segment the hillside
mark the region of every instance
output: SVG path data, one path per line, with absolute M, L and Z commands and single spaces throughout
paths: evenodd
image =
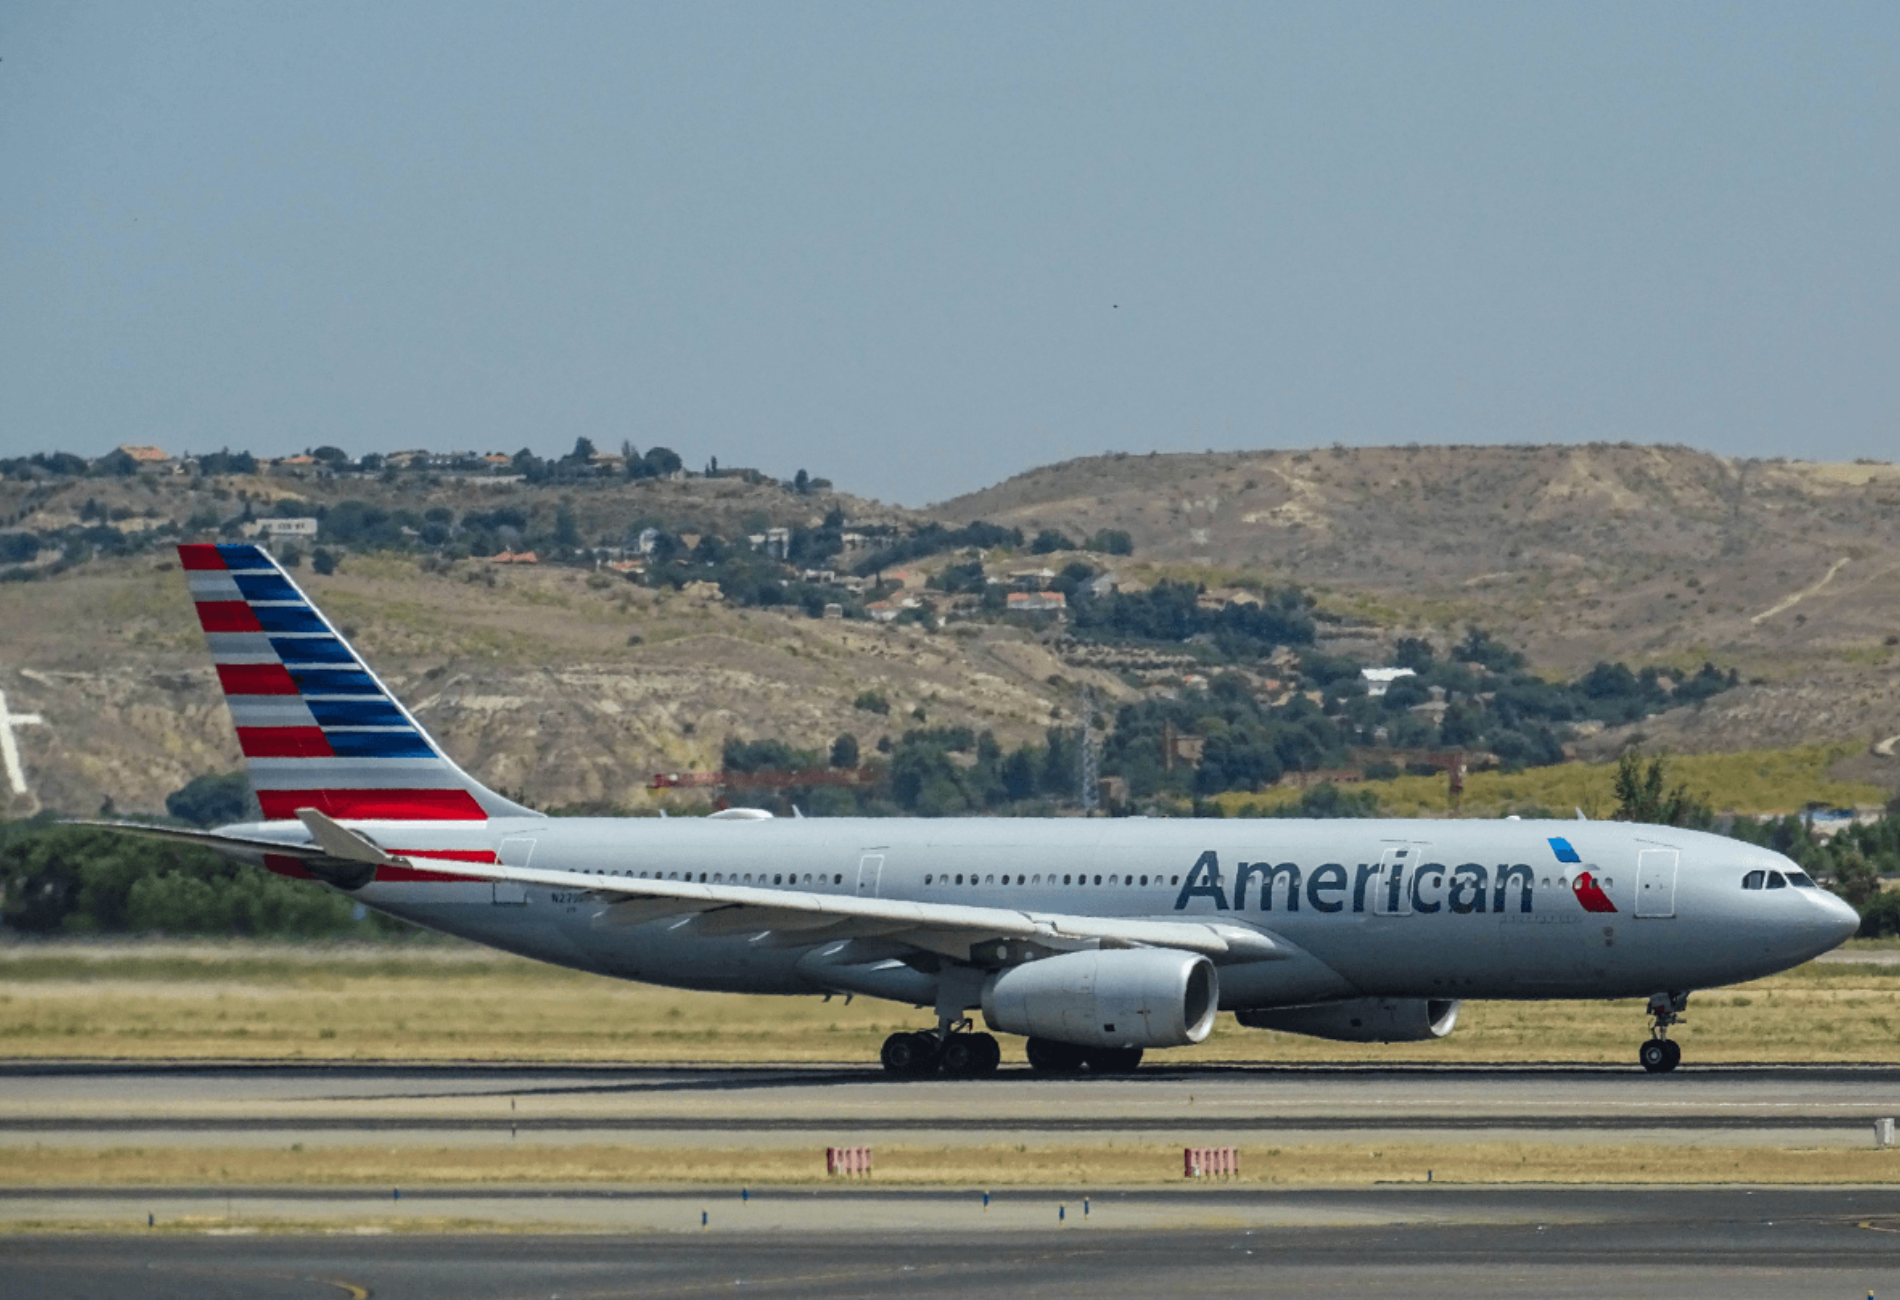
M 1043 468 L 920 513 L 827 491 L 806 495 L 743 479 L 495 485 L 446 478 L 86 478 L 39 485 L 0 480 L 0 527 L 50 536 L 82 526 L 152 534 L 136 553 L 61 561 L 37 580 L 0 582 L 0 687 L 12 712 L 45 719 L 16 731 L 30 794 L 16 798 L 0 782 L 0 812 L 154 810 L 190 777 L 237 766 L 236 747 L 168 541 L 194 518 L 364 502 L 376 509 L 521 516 L 521 537 L 546 537 L 565 513 L 584 546 L 624 547 L 643 526 L 737 537 L 768 526 L 811 530 L 834 511 L 855 528 L 898 530 L 979 520 L 1082 538 L 1108 528 L 1130 534 L 1132 557 L 1089 556 L 1133 587 L 1174 575 L 1221 586 L 1301 586 L 1318 600 L 1320 647 L 1382 663 L 1400 636 L 1423 635 L 1443 650 L 1476 623 L 1526 651 L 1539 672 L 1573 678 L 1601 658 L 1691 670 L 1705 659 L 1739 668 L 1750 684 L 1578 742 L 1586 758 L 1628 747 L 1711 752 L 1852 741 L 1833 775 L 1900 789 L 1900 760 L 1867 752 L 1874 741 L 1900 733 L 1900 466 L 1736 462 L 1683 449 L 1595 448 L 1402 448 L 1178 456 L 1108 456 Z M 542 804 L 645 806 L 654 772 L 716 767 L 725 740 L 771 738 L 818 750 L 847 730 L 866 748 L 919 724 L 993 730 L 1005 747 L 1038 740 L 1052 720 L 1073 724 L 1081 684 L 1109 705 L 1172 689 L 1169 672 L 1131 673 L 1128 656 L 1079 653 L 1035 621 L 921 626 L 810 618 L 794 605 L 744 609 L 698 585 L 657 590 L 588 568 L 498 566 L 448 547 L 423 555 L 347 549 L 336 574 L 297 574 L 460 761 L 485 780 Z M 852 707 L 867 688 L 889 696 L 889 715 Z M 993 553 L 991 572 L 1019 567 L 1031 557 Z M 960 557 L 941 553 L 921 563 L 936 570 Z M 1034 556 L 1057 570 L 1073 556 Z
M 1527 649 L 1534 663 L 1554 673 L 1573 673 L 1601 658 L 1688 665 L 1709 657 L 1762 683 L 1642 726 L 1648 744 L 1702 751 L 1849 739 L 1866 742 L 1900 732 L 1900 465 L 1731 460 L 1687 449 L 1597 445 L 1582 447 L 1422 447 L 1098 457 L 1043 467 L 930 510 L 949 522 L 977 519 L 1080 537 L 1108 527 L 1130 533 L 1138 560 L 1222 580 L 1288 581 L 1322 594 L 1326 607 L 1393 633 L 1408 630 L 1446 641 L 1474 622 Z M 1597 742 L 1605 750 L 1629 738 L 1618 732 Z
M 538 805 L 593 803 L 647 807 L 647 784 L 656 772 L 716 768 L 725 738 L 777 738 L 820 749 L 848 730 L 869 753 L 879 738 L 921 725 L 911 714 L 921 707 L 930 725 L 989 728 L 1007 745 L 1037 740 L 1085 680 L 1110 701 L 1131 693 L 1112 675 L 1069 667 L 1031 637 L 1008 627 L 929 634 L 916 627 L 810 619 L 797 612 L 735 609 L 700 595 L 649 590 L 574 569 L 511 569 L 500 575 L 480 560 L 433 572 L 402 556 L 360 556 L 329 577 L 300 572 L 299 579 L 459 762 L 495 788 L 521 792 Z M 90 813 L 109 797 L 121 811 L 162 809 L 164 796 L 198 774 L 238 767 L 237 745 L 175 559 L 96 562 L 52 582 L 0 585 L 0 681 L 14 713 L 39 713 L 47 724 L 17 732 L 32 792 L 3 806 L 7 816 L 29 815 L 38 805 Z M 887 716 L 852 707 L 865 690 L 882 691 L 892 706 Z

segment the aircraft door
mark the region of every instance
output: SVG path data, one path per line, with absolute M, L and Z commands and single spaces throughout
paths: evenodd
M 1380 915 L 1410 915 L 1412 910 L 1410 869 L 1416 866 L 1417 845 L 1395 845 L 1386 847 L 1381 858 L 1381 871 L 1375 882 L 1372 911 Z
M 862 854 L 857 877 L 857 895 L 861 897 L 877 897 L 878 893 L 882 867 L 884 862 L 884 854 Z
M 1673 918 L 1675 914 L 1674 900 L 1680 853 L 1675 850 L 1642 850 L 1638 860 L 1635 917 L 1640 918 Z
M 505 838 L 500 845 L 499 858 L 502 865 L 525 868 L 529 866 L 536 842 L 532 837 Z M 527 904 L 527 887 L 513 882 L 496 881 L 492 885 L 492 904 L 518 906 Z

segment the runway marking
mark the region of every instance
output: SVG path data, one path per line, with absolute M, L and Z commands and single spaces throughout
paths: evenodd
M 344 1280 L 334 1279 L 319 1279 L 324 1284 L 333 1286 L 342 1290 L 354 1300 L 368 1300 L 370 1293 L 368 1288 Z

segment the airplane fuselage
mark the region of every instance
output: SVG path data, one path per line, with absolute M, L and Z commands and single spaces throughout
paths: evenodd
M 766 916 L 732 933 L 708 933 L 680 910 L 614 903 L 588 891 L 455 878 L 455 859 L 523 866 L 555 861 L 571 872 L 1014 909 L 1030 915 L 1075 913 L 1159 920 L 1213 920 L 1269 932 L 1289 956 L 1221 962 L 1221 1006 L 1234 1010 L 1363 996 L 1519 999 L 1619 997 L 1730 984 L 1786 969 L 1838 944 L 1845 907 L 1815 888 L 1743 889 L 1749 871 L 1799 872 L 1783 855 L 1709 833 L 1610 822 L 973 819 L 518 819 L 466 826 L 419 823 L 375 829 L 386 850 L 439 864 L 442 872 L 385 872 L 356 892 L 363 902 L 428 927 L 573 968 L 680 988 L 789 994 L 842 990 L 863 979 L 864 945 L 840 963 L 816 959 L 847 940 Z M 928 1002 L 916 972 L 897 963 L 862 992 Z M 300 823 L 274 823 L 230 830 L 302 841 Z

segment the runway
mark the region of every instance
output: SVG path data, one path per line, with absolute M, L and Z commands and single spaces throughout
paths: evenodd
M 970 1187 L 481 1184 L 468 1185 L 21 1187 L 0 1190 L 0 1268 L 9 1297 L 410 1295 L 426 1300 L 759 1292 L 779 1296 L 961 1296 L 977 1292 L 1091 1297 L 1172 1294 L 1612 1297 L 1646 1292 L 1696 1300 L 1900 1295 L 1900 1190 L 1884 1187 L 1395 1185 L 1293 1189 L 1245 1184 L 1187 1184 L 1126 1190 L 1072 1185 L 998 1188 L 988 1203 Z M 895 1082 L 868 1068 L 329 1063 L 193 1064 L 13 1063 L 0 1065 L 0 1152 L 127 1147 L 486 1148 L 515 1146 L 807 1148 L 881 1142 L 962 1146 L 1151 1143 L 1294 1147 L 1355 1140 L 1639 1144 L 1646 1150 L 1714 1146 L 1870 1148 L 1874 1118 L 1900 1110 L 1900 1067 L 1690 1066 L 1668 1077 L 1627 1069 L 1494 1066 L 1151 1068 L 1124 1078 L 1044 1079 L 1017 1070 L 981 1082 Z
M 1409 1189 L 1350 1192 L 1194 1191 L 1098 1197 L 1085 1220 L 1072 1199 L 1059 1226 L 1052 1198 L 1031 1192 L 1000 1197 L 987 1213 L 967 1195 L 847 1191 L 786 1192 L 716 1203 L 712 1226 L 698 1229 L 695 1199 L 673 1198 L 678 1231 L 654 1230 L 633 1220 L 663 1197 L 624 1207 L 623 1227 L 587 1235 L 134 1235 L 0 1238 L 0 1264 L 9 1296 L 33 1300 L 112 1294 L 154 1297 L 317 1297 L 399 1295 L 422 1300 L 465 1300 L 751 1293 L 790 1297 L 942 1297 L 995 1294 L 1071 1297 L 1194 1295 L 1456 1297 L 1526 1295 L 1585 1299 L 1649 1293 L 1691 1300 L 1888 1296 L 1900 1288 L 1900 1195 L 1851 1189 Z M 533 1207 L 515 1204 L 522 1220 L 533 1221 Z
M 1661 1077 L 1630 1068 L 1481 1066 L 1407 1067 L 1259 1066 L 1144 1069 L 1128 1077 L 1049 1079 L 1016 1069 L 982 1081 L 892 1081 L 873 1068 L 752 1066 L 711 1068 L 396 1063 L 128 1064 L 33 1062 L 0 1065 L 0 1149 L 33 1144 L 187 1146 L 534 1143 L 766 1148 L 899 1141 L 947 1146 L 1132 1140 L 1210 1145 L 1271 1139 L 1276 1146 L 1403 1138 L 1410 1141 L 1490 1139 L 1549 1143 L 1870 1147 L 1875 1119 L 1900 1112 L 1900 1066 L 1690 1066 Z

